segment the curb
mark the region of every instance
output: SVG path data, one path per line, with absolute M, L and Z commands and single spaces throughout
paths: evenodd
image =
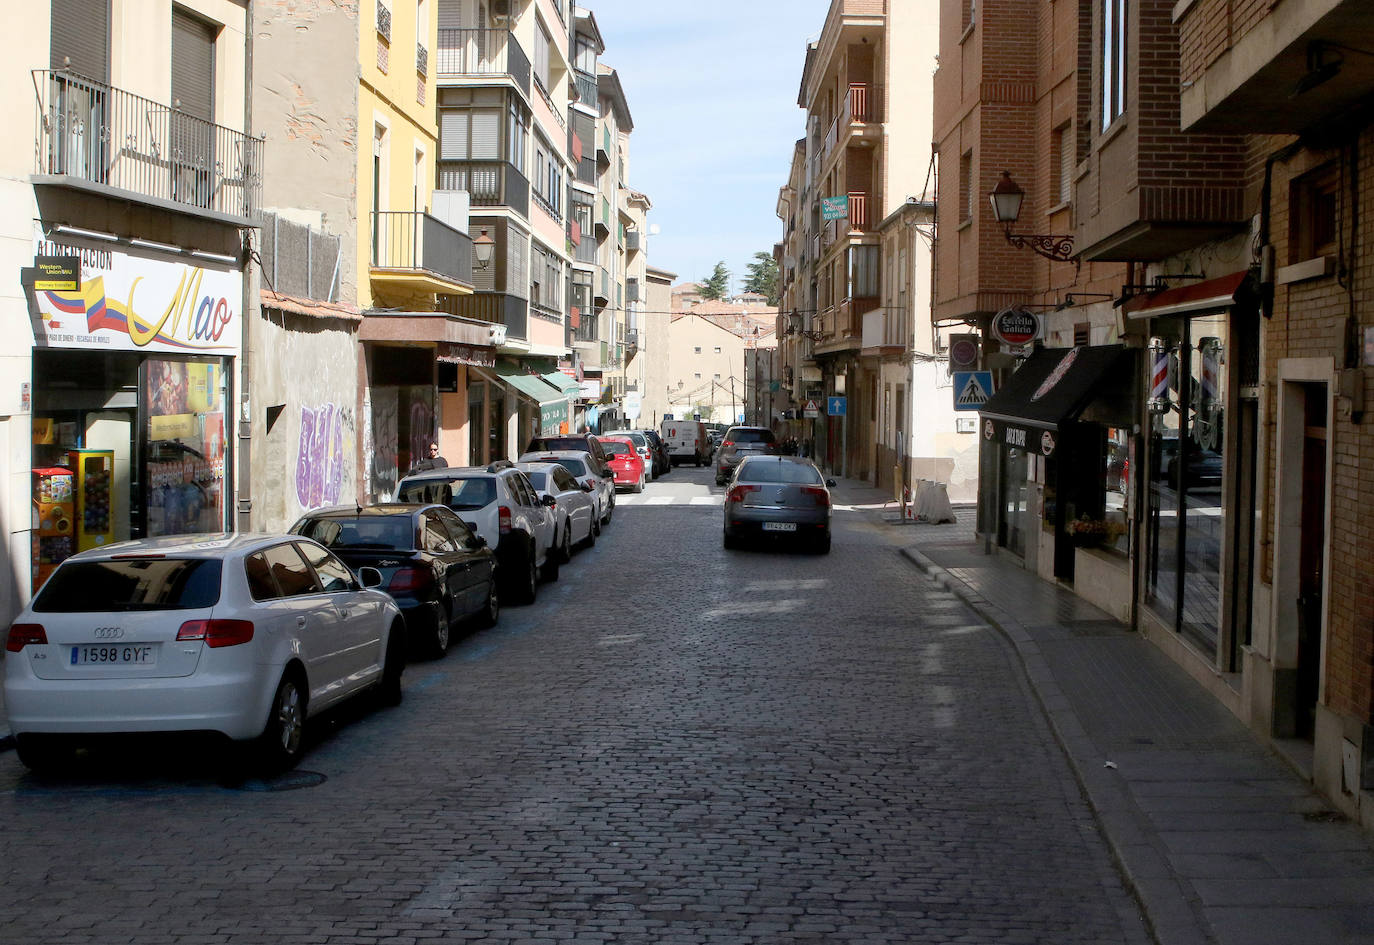
M 1180 885 L 1154 828 L 1135 804 L 1121 775 L 1097 762 L 1100 753 L 1092 743 L 1034 639 L 1020 622 L 953 576 L 913 546 L 899 552 L 927 576 L 960 599 L 999 632 L 1014 647 L 1031 688 L 1129 890 L 1136 899 L 1151 937 L 1160 945 L 1211 945 L 1215 940 L 1204 922 L 1194 909 L 1192 892 Z

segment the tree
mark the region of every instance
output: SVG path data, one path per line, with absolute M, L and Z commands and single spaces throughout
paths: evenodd
M 777 262 L 771 253 L 755 252 L 754 261 L 747 266 L 747 274 L 744 284 L 744 291 L 757 293 L 766 296 L 769 304 L 775 306 L 779 303 L 778 272 Z
M 719 261 L 715 266 L 712 275 L 701 284 L 701 295 L 704 300 L 722 300 L 728 295 L 730 274 L 723 261 Z

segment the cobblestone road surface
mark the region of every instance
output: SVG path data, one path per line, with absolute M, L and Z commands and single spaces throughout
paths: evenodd
M 709 471 L 682 468 L 623 505 L 597 547 L 580 553 L 533 606 L 506 609 L 498 627 L 466 637 L 440 662 L 409 667 L 404 705 L 393 710 L 354 710 L 319 726 L 301 769 L 278 782 L 226 783 L 205 754 L 97 759 L 67 776 L 41 779 L 26 774 L 13 752 L 0 755 L 0 940 L 9 943 L 309 943 L 315 945 L 428 942 L 789 943 L 1145 943 L 1148 939 L 1065 764 L 1033 704 L 1009 648 L 994 631 L 898 555 L 891 537 L 859 511 L 837 510 L 835 548 L 830 556 L 721 550 L 719 506 L 707 500 Z

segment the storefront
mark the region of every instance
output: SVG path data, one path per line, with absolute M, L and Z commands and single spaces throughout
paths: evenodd
M 35 235 L 35 257 L 75 259 L 80 281 L 64 288 L 30 287 L 35 345 L 32 357 L 33 587 L 36 591 L 57 563 L 75 552 L 130 538 L 228 530 L 231 526 L 234 443 L 226 433 L 226 410 L 233 401 L 233 377 L 241 346 L 243 272 L 178 261 L 169 254 L 142 255 L 109 245 L 89 246 L 46 239 L 40 231 Z
M 1244 271 L 1161 293 L 1130 310 L 1132 319 L 1148 319 L 1149 341 L 1144 364 L 1147 413 L 1142 599 L 1151 618 L 1171 630 L 1218 667 L 1230 671 L 1239 666 L 1239 648 L 1250 641 L 1249 594 L 1236 590 L 1251 587 L 1250 557 L 1256 493 L 1255 468 L 1258 433 L 1258 297 Z
M 1036 349 L 983 407 L 978 531 L 1046 576 L 1073 582 L 1078 548 L 1121 557 L 1121 573 L 1126 574 L 1132 515 L 1129 469 L 1133 453 L 1136 406 L 1136 351 L 1119 346 Z

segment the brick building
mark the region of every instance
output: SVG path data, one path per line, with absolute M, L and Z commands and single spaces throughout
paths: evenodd
M 936 138 L 941 152 L 935 316 L 966 323 L 981 335 L 983 364 L 1005 383 L 985 410 L 979 527 L 1005 552 L 1128 620 L 1311 777 L 1321 791 L 1353 817 L 1374 825 L 1374 597 L 1369 580 L 1374 535 L 1362 513 L 1374 496 L 1374 477 L 1359 470 L 1374 458 L 1367 417 L 1374 322 L 1366 301 L 1374 269 L 1360 236 L 1360 210 L 1374 199 L 1368 177 L 1374 74 L 1374 10 L 1357 0 L 1278 4 L 1256 0 L 1105 0 L 1092 4 L 1005 3 L 990 7 L 948 0 L 942 5 L 941 69 L 936 78 Z M 1040 321 L 1038 347 L 1019 352 L 994 338 L 1001 313 L 1018 305 Z M 1025 191 L 1021 214 L 1003 233 L 987 200 L 1004 171 Z

